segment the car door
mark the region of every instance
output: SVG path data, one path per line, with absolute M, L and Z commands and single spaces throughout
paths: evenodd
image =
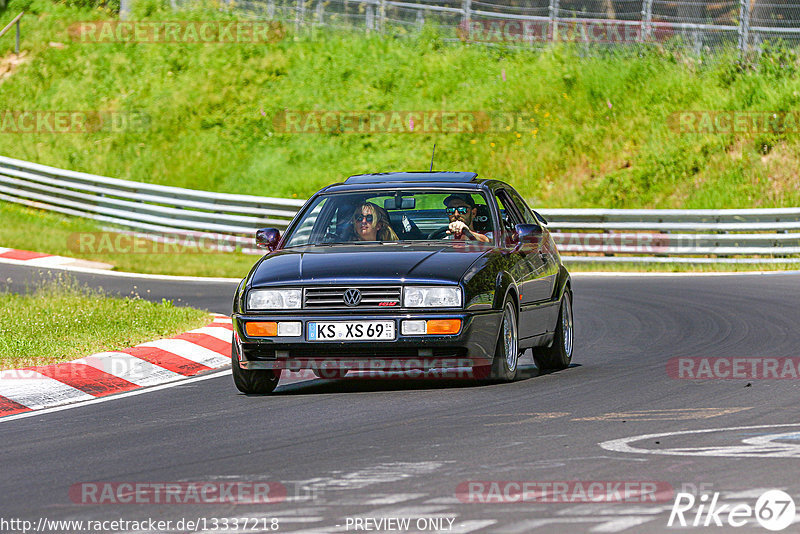
M 508 192 L 510 197 L 526 224 L 532 224 L 539 225 L 542 229 L 542 237 L 540 246 L 536 254 L 538 258 L 532 260 L 536 274 L 536 279 L 531 285 L 531 292 L 535 302 L 550 300 L 553 296 L 559 270 L 559 259 L 555 243 L 547 228 L 543 226 L 535 215 L 518 193 L 514 189 L 509 187 Z
M 524 246 L 518 246 L 514 240 L 515 226 L 526 222 L 521 211 L 514 201 L 509 189 L 505 188 L 495 189 L 495 198 L 500 214 L 501 232 L 501 245 L 512 258 L 510 273 L 518 285 L 520 305 L 519 332 L 520 339 L 524 339 L 544 333 L 546 329 L 546 323 L 539 317 L 541 313 L 540 307 L 537 303 L 542 300 L 542 287 L 543 283 L 540 279 L 544 272 L 544 261 L 540 256 L 538 247 Z
M 542 239 L 538 245 L 524 245 L 519 248 L 527 264 L 527 274 L 520 291 L 520 337 L 525 338 L 543 334 L 549 330 L 548 325 L 552 325 L 552 297 L 558 273 L 558 259 L 553 257 L 551 251 L 556 249 L 547 242 L 552 239 L 546 229 L 542 228 Z M 498 192 L 498 198 L 504 199 L 504 205 L 513 218 L 509 223 L 533 224 L 542 227 L 538 219 L 513 188 L 507 186 Z

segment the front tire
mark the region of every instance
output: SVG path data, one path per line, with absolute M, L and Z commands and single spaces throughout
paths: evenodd
M 536 365 L 540 370 L 558 370 L 567 368 L 570 365 L 573 351 L 573 336 L 574 332 L 572 308 L 572 294 L 568 289 L 562 298 L 559 314 L 558 322 L 554 336 L 554 339 L 550 347 L 538 347 L 533 349 L 533 358 Z
M 495 382 L 510 382 L 516 379 L 519 355 L 518 326 L 516 310 L 513 302 L 509 300 L 504 304 L 503 314 L 494 357 L 491 366 L 483 366 L 474 368 L 474 373 L 476 377 Z
M 236 342 L 232 343 L 231 360 L 233 380 L 235 385 L 240 392 L 247 394 L 271 394 L 277 386 L 281 375 L 281 369 L 252 370 L 242 369 L 239 364 L 238 350 L 237 352 Z

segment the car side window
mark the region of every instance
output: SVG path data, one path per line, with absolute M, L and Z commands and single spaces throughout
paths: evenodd
M 307 215 L 301 222 L 301 223 L 294 231 L 289 242 L 285 246 L 298 246 L 305 245 L 312 241 L 312 236 L 320 233 L 325 228 L 321 228 L 323 221 L 319 218 L 327 203 L 327 199 L 322 199 Z
M 516 206 L 519 213 L 520 213 L 525 224 L 541 225 L 533 213 L 521 197 L 515 190 L 509 189 L 508 194 Z
M 496 192 L 495 196 L 500 210 L 501 222 L 504 228 L 510 232 L 513 232 L 516 224 L 522 223 L 522 219 L 516 208 L 505 190 L 501 189 Z

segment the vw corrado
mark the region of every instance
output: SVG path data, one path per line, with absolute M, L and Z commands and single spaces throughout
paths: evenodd
M 244 393 L 270 393 L 276 387 L 283 369 L 312 369 L 317 376 L 342 377 L 349 370 L 472 368 L 474 375 L 496 381 L 511 381 L 516 377 L 518 356 L 531 347 L 536 365 L 544 370 L 568 367 L 573 351 L 572 284 L 542 217 L 530 209 L 512 186 L 497 180 L 484 180 L 469 172 L 399 172 L 352 176 L 343 183 L 325 187 L 308 200 L 282 236 L 276 228 L 257 231 L 256 244 L 268 249 L 237 289 L 233 305 L 232 367 L 235 386 Z

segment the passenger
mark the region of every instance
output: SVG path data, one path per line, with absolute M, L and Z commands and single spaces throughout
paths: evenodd
M 398 237 L 390 225 L 388 213 L 385 209 L 371 202 L 365 202 L 356 209 L 353 218 L 353 229 L 356 240 L 365 241 L 397 241 Z
M 447 234 L 452 235 L 452 239 L 459 240 L 477 240 L 483 242 L 490 242 L 489 237 L 472 229 L 473 221 L 477 213 L 477 209 L 475 203 L 469 194 L 452 194 L 445 199 L 444 203 L 450 223 L 448 227 Z

